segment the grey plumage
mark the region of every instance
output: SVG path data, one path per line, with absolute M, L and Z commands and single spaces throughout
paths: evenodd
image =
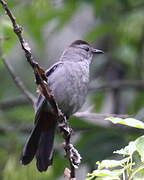
M 45 72 L 48 78 L 48 83 L 52 91 L 57 102 L 59 107 L 67 118 L 80 109 L 84 102 L 87 94 L 88 89 L 89 77 L 89 66 L 91 62 L 94 53 L 103 53 L 103 51 L 92 48 L 88 43 L 84 41 L 78 40 L 73 43 L 65 50 L 60 58 L 60 61 L 55 64 L 49 69 Z M 48 166 L 52 164 L 53 154 L 53 145 L 55 129 L 57 121 L 55 116 L 49 104 L 42 95 L 39 95 L 36 105 L 35 127 L 30 136 L 25 146 L 23 151 L 21 160 L 24 165 L 29 164 L 36 154 L 37 163 L 37 167 L 39 171 L 43 171 L 47 170 Z

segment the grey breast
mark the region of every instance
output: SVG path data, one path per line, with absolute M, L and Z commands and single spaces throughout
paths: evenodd
M 50 87 L 52 90 L 55 98 L 60 108 L 65 115 L 69 116 L 78 110 L 83 104 L 85 100 L 88 88 L 89 76 L 89 65 L 88 63 L 84 61 L 74 62 L 65 61 L 60 65 L 56 69 L 48 78 L 49 83 Z

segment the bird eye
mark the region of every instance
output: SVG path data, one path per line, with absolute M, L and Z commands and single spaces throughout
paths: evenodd
M 86 46 L 82 48 L 84 49 L 84 50 L 88 52 L 89 51 L 89 47 Z

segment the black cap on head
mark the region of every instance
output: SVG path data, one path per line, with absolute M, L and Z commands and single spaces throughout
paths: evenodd
M 77 40 L 73 42 L 70 46 L 71 47 L 75 45 L 78 45 L 83 44 L 90 45 L 85 41 L 81 40 Z
M 73 42 L 69 47 L 75 47 L 77 45 L 85 45 L 90 46 L 90 44 L 85 41 L 81 40 L 77 40 Z M 101 50 L 97 49 L 91 47 L 91 52 L 94 54 L 100 54 L 105 53 Z M 89 49 L 88 47 L 88 50 L 83 47 L 83 50 L 84 48 L 87 52 Z

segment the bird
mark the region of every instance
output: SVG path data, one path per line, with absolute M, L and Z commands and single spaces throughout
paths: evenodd
M 70 116 L 76 112 L 81 108 L 85 101 L 88 90 L 89 78 L 89 71 L 90 65 L 92 61 L 93 55 L 105 53 L 102 50 L 96 49 L 91 46 L 88 42 L 81 40 L 76 40 L 66 48 L 60 57 L 58 62 L 53 65 L 49 69 L 45 71 L 48 80 L 48 84 L 60 109 L 67 119 L 68 120 Z M 21 157 L 21 164 L 25 165 L 29 164 L 35 156 L 36 160 L 36 164 L 38 171 L 42 172 L 47 170 L 50 165 L 52 165 L 53 160 L 54 148 L 54 140 L 55 132 L 57 125 L 57 118 L 51 107 L 49 103 L 42 94 L 39 94 L 37 99 L 36 106 L 35 120 L 34 127 L 24 146 L 23 151 Z

